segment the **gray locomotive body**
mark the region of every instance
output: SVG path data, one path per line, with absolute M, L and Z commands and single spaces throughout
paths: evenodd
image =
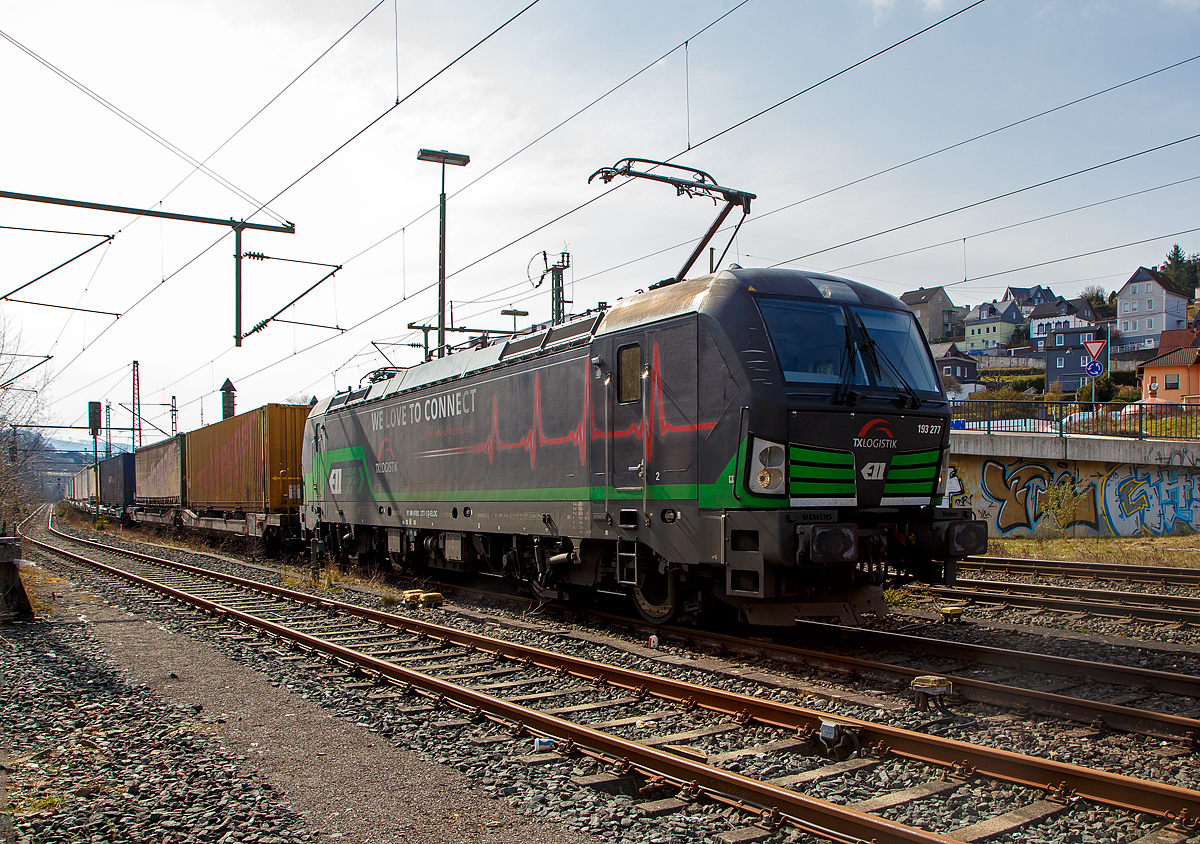
M 941 578 L 945 563 L 986 549 L 986 526 L 967 511 L 939 508 L 949 438 L 949 408 L 924 337 L 909 311 L 896 298 L 853 282 L 794 271 L 733 269 L 665 286 L 622 300 L 599 315 L 432 361 L 319 402 L 308 417 L 302 454 L 304 532 L 315 550 L 368 565 L 500 573 L 545 597 L 582 599 L 597 590 L 628 591 L 644 618 L 661 623 L 723 603 L 754 624 L 785 625 L 804 615 L 853 618 L 864 611 L 883 611 L 881 583 L 888 568 L 928 579 Z

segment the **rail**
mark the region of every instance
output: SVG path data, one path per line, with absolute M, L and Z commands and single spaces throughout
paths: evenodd
M 1037 400 L 1008 400 L 1002 401 L 966 399 L 952 401 L 951 429 L 996 433 L 1013 433 L 1061 436 L 1076 434 L 1143 439 L 1200 439 L 1200 405 L 1186 404 L 1162 400 L 1146 400 L 1138 402 L 1049 402 Z
M 1200 569 L 1188 567 L 1160 566 L 1098 562 L 1084 562 L 980 556 L 967 558 L 958 562 L 958 570 L 1031 575 L 1035 576 L 1104 579 L 1132 583 L 1152 583 L 1167 586 L 1200 585 Z

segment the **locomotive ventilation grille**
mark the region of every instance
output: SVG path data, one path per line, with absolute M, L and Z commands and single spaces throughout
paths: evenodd
M 857 489 L 854 454 L 849 451 L 818 449 L 805 446 L 789 445 L 789 465 L 790 497 L 792 506 L 857 506 Z
M 853 452 L 845 450 L 822 449 L 792 444 L 789 448 L 789 486 L 791 506 L 859 506 L 858 484 L 860 474 L 867 480 L 884 480 L 879 506 L 928 505 L 935 491 L 940 455 L 939 449 L 894 453 L 886 463 L 867 463 L 859 467 Z
M 909 505 L 927 505 L 934 494 L 939 466 L 940 453 L 938 449 L 896 453 L 892 458 L 887 472 L 883 495 L 880 504 L 884 506 Z

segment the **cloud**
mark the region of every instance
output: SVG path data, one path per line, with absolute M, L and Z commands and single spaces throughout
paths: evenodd
M 873 11 L 872 22 L 878 24 L 888 17 L 895 5 L 895 0 L 868 0 Z M 946 0 L 917 0 L 924 10 L 930 12 L 942 12 L 946 7 Z M 1167 0 L 1167 2 L 1196 5 L 1200 0 Z

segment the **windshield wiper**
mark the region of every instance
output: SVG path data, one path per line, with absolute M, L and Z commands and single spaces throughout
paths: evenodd
M 880 359 L 886 365 L 907 394 L 908 401 L 902 403 L 902 407 L 910 402 L 914 408 L 920 408 L 922 401 L 918 394 L 901 372 L 884 351 L 869 334 L 861 317 L 858 313 L 854 313 L 854 317 L 864 340 L 867 345 L 867 353 L 878 374 L 881 370 Z M 900 388 L 894 382 L 891 386 L 899 392 Z
M 859 343 L 848 322 L 844 325 L 846 346 L 846 357 L 839 374 L 839 383 L 838 388 L 834 395 L 834 404 L 847 404 L 853 407 L 857 407 L 862 403 L 863 397 L 862 393 L 850 390 L 850 383 L 855 371 L 855 359 L 858 353 Z

